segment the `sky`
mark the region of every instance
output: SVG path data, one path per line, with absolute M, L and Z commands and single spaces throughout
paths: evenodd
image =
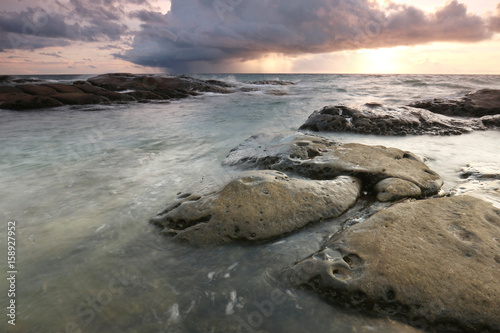
M 0 75 L 63 74 L 98 74 L 112 72 L 153 73 L 337 73 L 438 74 L 500 74 L 500 0 L 494 0 L 320 0 L 0 0 Z

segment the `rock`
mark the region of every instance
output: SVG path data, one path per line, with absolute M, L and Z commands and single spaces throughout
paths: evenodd
M 485 179 L 500 179 L 500 166 L 496 163 L 475 163 L 473 164 L 469 164 L 465 167 L 461 169 L 460 177 L 466 179 L 464 178 Z
M 172 77 L 158 76 L 140 75 L 122 73 L 110 74 L 100 75 L 87 80 L 92 84 L 111 91 L 119 91 L 132 90 L 149 91 L 166 98 L 182 98 L 195 95 L 199 92 L 230 93 L 232 91 L 217 84 L 211 84 L 204 81 L 186 77 Z
M 426 110 L 409 107 L 399 107 L 385 106 L 375 103 L 369 103 L 357 108 L 343 106 L 328 106 L 319 111 L 315 111 L 300 128 L 300 130 L 335 132 L 347 132 L 363 134 L 384 135 L 422 135 L 426 134 L 437 135 L 457 135 L 471 132 L 474 130 L 482 130 L 486 129 L 482 122 L 477 119 L 465 119 L 453 118 L 436 114 Z
M 360 194 L 362 184 L 355 178 L 345 176 L 326 181 L 316 181 L 291 178 L 281 172 L 273 171 L 252 171 L 240 174 L 232 179 L 219 190 L 209 189 L 203 193 L 185 194 L 180 195 L 177 200 L 155 216 L 151 222 L 175 234 L 174 240 L 184 241 L 197 246 L 208 246 L 239 241 L 248 241 L 252 242 L 265 241 L 291 233 L 311 223 L 340 216 L 349 209 L 354 206 Z
M 131 95 L 124 93 L 113 92 L 109 91 L 104 91 L 106 92 L 101 92 L 94 94 L 96 95 L 104 97 L 108 99 L 113 102 L 129 102 L 136 101 L 136 99 Z
M 485 116 L 480 118 L 480 119 L 486 127 L 493 128 L 500 128 L 500 115 L 495 115 L 491 116 Z
M 34 95 L 49 96 L 57 93 L 58 92 L 54 89 L 44 85 L 38 84 L 26 84 L 22 85 L 18 85 L 15 87 L 21 90 L 25 93 L 27 94 Z
M 286 91 L 278 90 L 273 89 L 273 90 L 266 91 L 266 94 L 270 95 L 279 96 L 284 96 L 289 94 Z
M 415 184 L 411 182 L 402 179 L 394 178 L 386 178 L 375 185 L 374 189 L 377 194 L 377 199 L 382 202 L 386 202 L 393 201 L 405 198 L 418 198 L 422 196 L 422 192 L 420 188 Z
M 459 100 L 438 99 L 419 101 L 410 104 L 410 106 L 425 109 L 437 113 L 450 116 L 471 117 L 480 117 L 488 115 L 496 115 L 500 114 L 500 90 L 488 89 L 484 89 L 476 92 L 467 94 L 466 96 Z
M 19 94 L 24 92 L 22 90 L 12 86 L 0 86 L 0 94 Z
M 485 201 L 468 196 L 452 197 L 400 203 L 377 213 L 367 220 L 345 230 L 332 238 L 324 249 L 283 272 L 282 279 L 289 284 L 313 290 L 334 303 L 389 317 L 398 318 L 415 326 L 434 331 L 452 332 L 500 332 L 500 210 Z
M 250 84 L 261 85 L 295 85 L 296 83 L 291 81 L 275 80 L 259 80 L 261 81 L 257 81 L 249 82 Z
M 110 104 L 110 100 L 106 97 L 97 95 L 82 93 L 58 93 L 51 95 L 51 97 L 66 105 L 77 105 L 98 104 Z
M 394 148 L 388 148 L 381 146 L 369 146 L 355 143 L 343 144 L 315 136 L 298 134 L 292 135 L 271 135 L 259 134 L 248 139 L 232 150 L 224 161 L 224 165 L 238 166 L 246 168 L 271 169 L 291 173 L 314 179 L 332 179 L 341 175 L 348 175 L 357 177 L 363 180 L 364 187 L 370 189 L 376 184 L 387 178 L 398 178 L 415 184 L 421 191 L 421 196 L 431 196 L 438 193 L 443 183 L 441 177 L 425 165 L 422 160 L 410 152 L 404 151 Z
M 27 110 L 32 110 L 36 109 L 56 107 L 63 106 L 64 104 L 53 98 L 46 96 L 37 96 L 26 94 L 13 94 L 6 100 L 0 104 L 0 108 L 4 109 L 20 111 Z
M 93 94 L 98 94 L 104 92 L 108 92 L 108 90 L 95 86 L 86 81 L 78 81 L 73 83 L 73 86 L 77 87 L 81 92 Z
M 152 92 L 148 91 L 132 91 L 134 92 L 129 92 L 125 94 L 129 95 L 137 100 L 161 100 L 165 99 L 161 96 Z
M 48 87 L 55 90 L 56 92 L 61 93 L 81 93 L 85 91 L 83 91 L 74 85 L 64 84 L 45 84 L 42 86 Z

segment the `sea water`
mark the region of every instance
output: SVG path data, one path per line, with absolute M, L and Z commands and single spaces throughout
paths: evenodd
M 294 133 L 313 111 L 328 105 L 354 105 L 370 102 L 399 105 L 430 98 L 458 98 L 469 92 L 484 88 L 500 88 L 500 76 L 405 75 L 196 75 L 202 79 L 219 79 L 243 88 L 253 87 L 259 90 L 226 94 L 207 94 L 167 103 L 129 104 L 65 107 L 28 112 L 0 111 L 0 236 L 4 257 L 0 262 L 1 272 L 7 273 L 7 222 L 16 221 L 16 326 L 5 325 L 8 332 L 328 332 L 419 332 L 389 319 L 375 318 L 328 304 L 313 294 L 288 288 L 277 281 L 276 274 L 319 249 L 324 241 L 341 227 L 324 223 L 311 226 L 293 235 L 267 243 L 253 246 L 230 245 L 212 249 L 199 249 L 173 242 L 148 223 L 149 219 L 178 193 L 194 186 L 220 183 L 235 170 L 220 166 L 228 151 L 250 136 L 260 133 Z M 418 136 L 396 137 L 327 133 L 321 135 L 344 142 L 384 145 L 409 150 L 425 158 L 429 166 L 444 178 L 446 190 L 460 184 L 459 171 L 469 163 L 500 163 L 500 131 L 483 131 L 460 136 Z M 251 85 L 247 82 L 267 79 L 293 81 L 295 85 Z M 7 309 L 9 282 L 2 278 L 0 285 L 2 308 Z M 53 77 L 39 79 L 69 83 L 82 77 Z

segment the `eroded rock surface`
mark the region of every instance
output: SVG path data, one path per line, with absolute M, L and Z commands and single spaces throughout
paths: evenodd
M 410 106 L 424 109 L 440 114 L 451 116 L 472 117 L 481 117 L 489 115 L 496 115 L 500 114 L 500 90 L 490 89 L 484 89 L 476 92 L 467 94 L 466 96 L 459 100 L 439 99 L 425 100 L 412 103 Z
M 441 115 L 422 109 L 404 106 L 400 107 L 386 106 L 376 103 L 368 103 L 356 108 L 344 106 L 328 106 L 319 111 L 315 111 L 299 129 L 303 130 L 333 132 L 347 132 L 363 134 L 384 135 L 421 135 L 425 134 L 438 135 L 457 135 L 471 132 L 475 130 L 482 130 L 486 129 L 485 124 L 479 119 L 469 119 L 455 118 Z
M 263 241 L 282 236 L 297 230 L 310 223 L 336 217 L 341 215 L 355 205 L 361 191 L 361 182 L 354 177 L 342 176 L 331 180 L 319 181 L 291 178 L 281 172 L 273 171 L 252 171 L 240 174 L 232 179 L 220 190 L 206 190 L 202 193 L 179 194 L 178 199 L 155 216 L 150 222 L 165 228 L 166 232 L 175 234 L 174 239 L 199 246 L 207 246 L 228 243 L 236 241 Z
M 500 210 L 482 200 L 465 195 L 459 196 L 401 203 L 379 212 L 364 222 L 355 225 L 332 238 L 324 249 L 283 272 L 282 277 L 288 284 L 312 290 L 333 302 L 377 314 L 401 319 L 417 327 L 443 332 L 500 332 L 500 244 Z
M 404 151 L 394 148 L 388 148 L 381 146 L 369 146 L 355 143 L 345 144 L 310 135 L 273 135 L 259 134 L 248 139 L 230 152 L 224 162 L 226 165 L 239 166 L 247 168 L 270 169 L 297 174 L 314 179 L 332 179 L 341 175 L 350 175 L 362 179 L 365 187 L 370 190 L 379 182 L 388 178 L 395 178 L 407 182 L 404 190 L 399 197 L 409 196 L 414 197 L 430 196 L 438 193 L 443 183 L 441 177 L 429 168 L 421 159 L 410 152 Z M 383 184 L 377 188 L 384 192 L 388 192 Z M 411 184 L 415 185 L 421 191 L 419 192 Z M 402 182 L 398 182 L 400 190 Z M 392 200 L 398 197 L 397 193 Z M 395 184 L 391 188 L 395 190 Z

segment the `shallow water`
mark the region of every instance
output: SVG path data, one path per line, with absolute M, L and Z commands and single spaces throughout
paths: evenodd
M 0 111 L 0 214 L 3 226 L 9 221 L 17 221 L 17 321 L 11 332 L 161 332 L 363 332 L 368 331 L 391 332 L 418 331 L 391 320 L 372 318 L 334 307 L 307 293 L 287 289 L 275 280 L 276 273 L 318 249 L 326 237 L 340 229 L 337 225 L 319 224 L 280 240 L 257 246 L 225 246 L 217 249 L 201 250 L 170 242 L 148 223 L 148 219 L 179 192 L 198 184 L 218 183 L 234 170 L 219 166 L 229 150 L 251 135 L 264 132 L 294 132 L 313 111 L 332 104 L 354 104 L 373 102 L 401 105 L 420 99 L 439 97 L 459 97 L 468 92 L 483 88 L 500 88 L 500 76 L 321 75 L 199 75 L 204 79 L 220 79 L 250 88 L 245 82 L 266 79 L 292 80 L 299 84 L 288 86 L 257 86 L 261 91 L 225 95 L 209 94 L 169 103 L 79 107 L 63 107 L 51 110 L 24 113 Z M 468 163 L 481 162 L 500 163 L 500 131 L 486 131 L 455 137 L 418 136 L 402 137 L 381 137 L 344 134 L 322 134 L 336 140 L 391 146 L 409 150 L 426 158 L 430 167 L 443 176 L 447 190 L 461 183 L 457 172 Z M 2 304 L 7 304 L 7 283 L 4 279 L 0 284 Z M 281 96 L 265 94 L 269 90 L 285 90 L 289 95 Z M 3 245 L 7 235 L 4 227 L 0 231 Z M 0 268 L 6 272 L 6 262 L 2 259 Z

